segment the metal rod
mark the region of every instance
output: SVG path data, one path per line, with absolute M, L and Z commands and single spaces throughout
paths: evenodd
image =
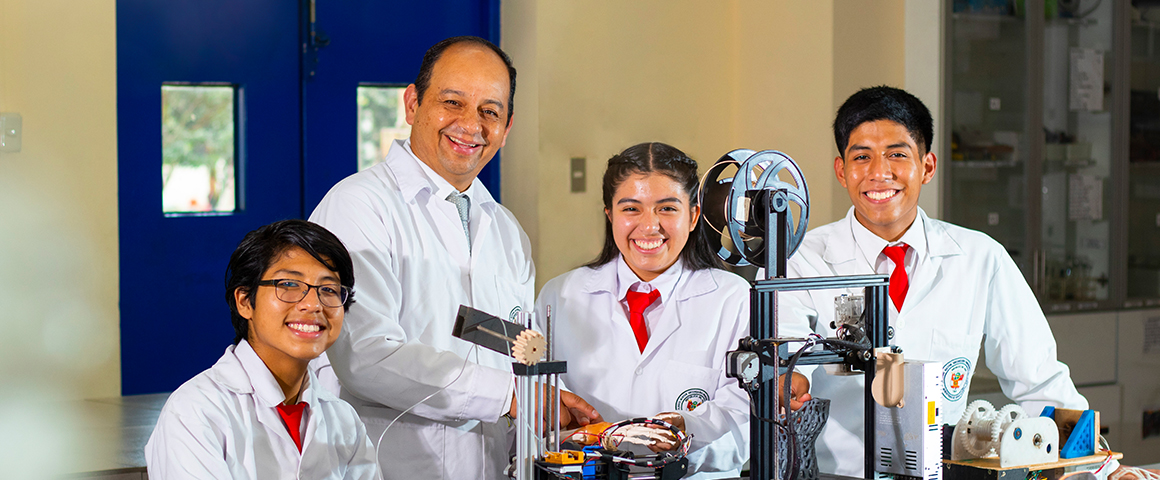
M 516 447 L 517 461 L 515 474 L 518 480 L 525 480 L 524 466 L 527 458 L 524 449 L 524 433 L 522 429 L 525 419 L 524 410 L 526 404 L 523 397 L 525 390 L 524 386 L 525 378 L 522 376 L 517 376 L 516 399 L 517 404 L 516 433 Z
M 550 430 L 552 434 L 549 440 L 548 451 L 557 452 L 559 448 L 560 438 L 560 386 L 558 374 L 551 374 L 549 378 L 551 389 L 552 398 L 549 416 L 552 423 Z M 546 357 L 549 362 L 554 361 L 554 340 L 552 324 L 551 305 L 546 305 L 545 327 L 547 338 L 547 348 Z
M 476 329 L 479 331 L 483 332 L 500 339 L 508 342 L 514 344 L 516 340 L 512 338 L 486 328 L 479 325 Z

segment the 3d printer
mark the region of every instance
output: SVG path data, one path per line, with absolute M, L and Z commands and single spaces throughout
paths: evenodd
M 839 365 L 847 372 L 865 374 L 865 478 L 876 478 L 878 473 L 921 478 L 937 478 L 940 473 L 941 438 L 935 369 L 930 364 L 901 362 L 900 351 L 888 345 L 893 333 L 888 325 L 888 278 L 884 274 L 787 279 L 786 264 L 804 238 L 809 214 L 809 192 L 802 172 L 789 156 L 777 151 L 733 150 L 717 161 L 705 174 L 698 193 L 704 222 L 719 235 L 718 255 L 734 266 L 752 265 L 765 268 L 765 278 L 756 280 L 751 291 L 751 336 L 740 341 L 738 350 L 729 353 L 728 372 L 752 397 L 750 479 L 797 478 L 799 469 L 796 452 L 793 411 L 788 407 L 789 385 L 782 387 L 778 376 L 800 365 Z M 778 294 L 787 290 L 864 289 L 861 297 L 838 299 L 838 318 L 844 318 L 837 338 L 780 338 L 778 330 Z M 879 363 L 890 364 L 893 377 L 911 382 L 893 398 L 876 403 L 871 386 L 892 382 L 875 381 Z M 878 435 L 880 422 L 892 427 L 907 423 L 924 433 L 917 436 L 896 435 L 900 428 L 886 428 Z M 784 437 L 790 444 L 781 454 L 779 428 L 786 429 Z M 790 345 L 801 344 L 792 354 Z M 793 211 L 799 211 L 795 225 Z M 822 350 L 809 350 L 818 344 Z M 908 402 L 910 409 L 900 409 Z

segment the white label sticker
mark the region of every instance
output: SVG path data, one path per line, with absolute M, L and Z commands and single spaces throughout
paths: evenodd
M 1155 353 L 1160 354 L 1160 317 L 1153 317 L 1145 320 L 1144 325 L 1144 332 L 1143 353 L 1148 354 Z

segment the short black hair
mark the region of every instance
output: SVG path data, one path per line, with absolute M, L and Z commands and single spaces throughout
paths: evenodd
M 603 179 L 603 202 L 606 209 L 611 210 L 613 198 L 617 189 L 628 177 L 637 174 L 660 173 L 670 178 L 683 188 L 690 200 L 690 208 L 698 206 L 698 188 L 699 182 L 697 162 L 678 149 L 664 143 L 654 142 L 637 144 L 610 158 Z M 706 229 L 702 221 L 698 220 L 679 256 L 684 267 L 693 270 L 712 268 L 723 268 L 723 263 L 710 246 Z M 613 235 L 611 223 L 606 214 L 605 219 L 606 232 L 604 244 L 598 257 L 585 265 L 594 268 L 613 262 L 620 253 Z
M 428 49 L 424 55 L 417 78 L 414 83 L 420 105 L 429 86 L 434 66 L 448 48 L 460 43 L 471 43 L 486 47 L 500 57 L 506 66 L 509 76 L 509 96 L 507 108 L 507 119 L 509 123 L 514 110 L 514 97 L 516 89 L 516 70 L 510 57 L 500 48 L 488 40 L 474 36 L 458 36 L 443 40 Z
M 889 120 L 899 124 L 908 130 L 923 154 L 930 152 L 933 139 L 933 121 L 929 109 L 915 96 L 903 90 L 887 86 L 876 86 L 863 89 L 849 97 L 838 110 L 833 126 L 835 139 L 840 156 L 844 156 L 851 133 L 864 123 L 880 120 Z
M 351 294 L 344 306 L 344 312 L 354 303 L 354 276 L 352 259 L 347 249 L 333 233 L 315 223 L 292 218 L 266 225 L 246 234 L 231 256 L 225 272 L 225 298 L 230 309 L 235 333 L 234 345 L 249 337 L 249 322 L 238 313 L 234 292 L 240 288 L 247 293 L 251 306 L 255 306 L 255 297 L 252 293 L 256 291 L 263 276 L 282 254 L 295 247 L 300 248 L 338 275 L 341 284 L 351 289 Z

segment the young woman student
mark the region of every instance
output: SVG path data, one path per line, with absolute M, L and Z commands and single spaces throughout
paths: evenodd
M 681 151 L 664 143 L 646 143 L 633 146 L 610 159 L 602 181 L 606 232 L 602 253 L 592 262 L 549 281 L 541 291 L 535 310 L 542 327 L 550 306 L 554 341 L 554 358 L 568 361 L 568 372 L 562 377 L 567 389 L 589 401 L 609 421 L 641 417 L 660 417 L 692 435 L 688 479 L 737 477 L 748 455 L 749 400 L 735 380 L 725 377 L 725 352 L 737 348 L 738 340 L 749 333 L 749 284 L 742 278 L 725 270 L 705 239 L 699 220 L 697 163 Z M 672 449 L 676 442 L 672 439 L 654 444 L 652 450 Z

